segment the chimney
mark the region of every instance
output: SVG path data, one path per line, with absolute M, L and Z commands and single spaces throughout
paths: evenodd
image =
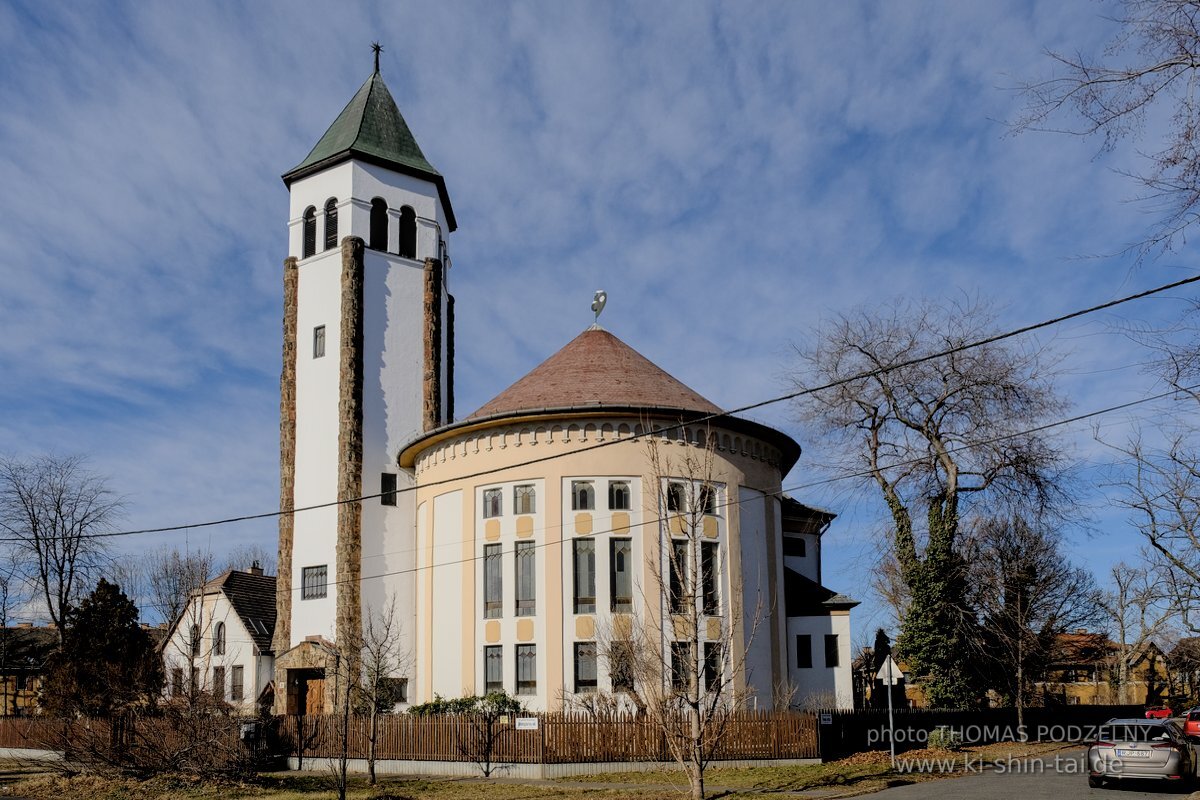
M 263 570 L 258 560 L 254 560 L 249 570 L 249 574 L 256 576 L 263 576 Z

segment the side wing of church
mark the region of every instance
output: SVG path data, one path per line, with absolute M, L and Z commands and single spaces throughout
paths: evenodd
M 356 657 L 366 621 L 392 607 L 397 611 L 410 702 L 503 690 L 544 711 L 575 707 L 602 693 L 633 709 L 648 695 L 681 684 L 729 688 L 728 696 L 762 709 L 821 697 L 826 705 L 850 706 L 850 599 L 820 586 L 820 538 L 834 517 L 784 496 L 781 482 L 801 454 L 789 436 L 753 421 L 731 417 L 599 326 L 592 326 L 473 414 L 454 419 L 454 301 L 448 290 L 448 236 L 457 227 L 444 180 L 423 155 L 376 68 L 303 162 L 282 177 L 290 190 L 289 255 L 284 264 L 284 339 L 281 387 L 281 501 L 277 619 L 273 641 L 276 713 L 321 713 L 333 707 L 334 665 Z

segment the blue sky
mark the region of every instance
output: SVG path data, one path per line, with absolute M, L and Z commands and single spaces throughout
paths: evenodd
M 1003 121 L 1018 114 L 1017 81 L 1047 71 L 1046 47 L 1097 51 L 1114 31 L 1097 2 L 683 3 L 31 3 L 0 1 L 0 431 L 0 453 L 85 453 L 130 501 L 124 527 L 172 525 L 277 509 L 281 263 L 286 254 L 287 196 L 279 175 L 300 161 L 369 73 L 373 39 L 384 44 L 383 74 L 427 157 L 445 175 L 460 227 L 451 238 L 458 316 L 458 412 L 470 413 L 589 325 L 592 291 L 607 289 L 606 328 L 724 408 L 786 391 L 792 348 L 828 315 L 906 297 L 980 297 L 996 302 L 1001 324 L 1016 326 L 1193 274 L 1199 265 L 1188 248 L 1136 267 L 1128 257 L 1080 257 L 1119 251 L 1150 223 L 1119 170 L 1137 168 L 1132 148 L 1097 156 L 1097 143 L 1055 135 L 1007 136 Z M 1042 338 L 1063 353 L 1064 388 L 1079 412 L 1155 393 L 1155 385 L 1137 366 L 1146 356 L 1114 330 L 1126 322 L 1169 318 L 1183 307 L 1179 296 L 1130 305 Z M 800 496 L 841 514 L 827 538 L 826 584 L 868 601 L 855 614 L 862 638 L 887 618 L 862 580 L 879 536 L 880 503 L 832 486 Z M 1099 487 L 1085 500 L 1098 530 L 1071 538 L 1075 556 L 1101 573 L 1140 544 Z M 273 547 L 275 526 L 268 521 L 125 540 L 131 554 L 171 540 L 222 551 L 247 541 Z M 806 449 L 787 485 L 819 478 L 820 447 L 777 405 L 755 416 L 792 434 Z M 1085 424 L 1066 436 L 1081 464 L 1099 468 L 1108 457 Z M 1121 438 L 1127 416 L 1104 419 L 1104 435 Z M 1153 424 L 1161 410 L 1143 405 L 1130 413 Z

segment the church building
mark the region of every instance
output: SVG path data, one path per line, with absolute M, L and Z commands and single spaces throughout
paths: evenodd
M 476 411 L 456 417 L 454 405 L 455 317 L 448 238 L 457 225 L 444 178 L 426 159 L 382 79 L 377 63 L 374 71 L 302 162 L 282 176 L 290 192 L 289 254 L 284 263 L 284 327 L 281 387 L 281 504 L 274 659 L 276 713 L 320 713 L 333 709 L 336 665 L 357 660 L 356 645 L 368 621 L 394 607 L 404 656 L 407 703 L 505 690 L 534 710 L 571 709 L 601 694 L 629 708 L 672 686 L 724 687 L 730 700 L 763 709 L 801 703 L 850 706 L 850 599 L 821 585 L 821 537 L 835 517 L 784 495 L 781 481 L 800 457 L 800 446 L 786 434 L 751 420 L 729 416 L 598 324 L 594 324 Z

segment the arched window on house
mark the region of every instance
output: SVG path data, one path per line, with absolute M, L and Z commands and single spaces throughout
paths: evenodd
M 332 249 L 337 245 L 338 235 L 337 202 L 336 198 L 330 198 L 325 205 L 325 225 L 324 248 L 326 250 Z
M 381 198 L 375 197 L 371 203 L 369 237 L 369 249 L 386 252 L 388 245 L 388 207 L 386 201 Z
M 316 227 L 315 208 L 311 206 L 305 210 L 303 217 L 303 235 L 302 258 L 307 258 L 311 256 L 315 253 L 316 241 Z
M 415 211 L 409 206 L 401 207 L 399 226 L 399 243 L 398 254 L 403 257 L 410 258 L 416 258 L 416 220 Z
M 190 644 L 191 655 L 195 657 L 200 655 L 201 644 L 200 633 L 200 626 L 195 624 L 191 626 L 190 635 L 191 633 Z
M 222 622 L 218 622 L 215 626 L 214 630 L 213 645 L 213 651 L 214 655 L 225 655 L 226 625 Z

